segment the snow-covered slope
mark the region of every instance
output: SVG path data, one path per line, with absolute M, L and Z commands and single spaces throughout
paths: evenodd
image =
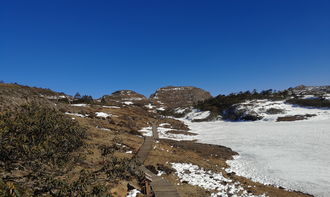
M 206 118 L 210 113 L 196 110 L 192 110 L 183 118 L 179 119 L 187 124 L 191 130 L 190 132 L 198 134 L 194 136 L 182 135 L 170 135 L 166 132 L 168 128 L 160 128 L 160 137 L 181 140 L 197 140 L 202 143 L 223 145 L 231 148 L 240 154 L 234 160 L 227 162 L 230 166 L 229 171 L 233 171 L 241 176 L 247 177 L 259 182 L 285 187 L 285 188 L 305 192 L 320 197 L 327 197 L 330 193 L 330 109 L 322 109 L 301 107 L 285 103 L 284 101 L 254 100 L 239 104 L 238 109 L 244 109 L 248 113 L 252 111 L 263 118 L 257 121 L 242 121 L 234 122 L 221 120 L 206 122 L 194 122 L 193 120 Z M 280 117 L 302 115 L 311 114 L 316 115 L 303 120 L 280 122 L 276 121 Z M 144 132 L 151 135 L 151 128 L 145 128 Z M 179 109 L 178 113 L 184 112 L 186 109 Z
M 321 197 L 327 197 L 330 191 L 330 110 L 322 109 L 312 109 L 291 106 L 281 102 L 271 103 L 267 101 L 263 102 L 258 102 L 258 106 L 254 105 L 250 105 L 253 110 L 265 116 L 262 120 L 251 122 L 228 122 L 224 121 L 204 122 L 192 122 L 186 119 L 182 119 L 190 128 L 192 133 L 197 133 L 197 136 L 189 137 L 187 139 L 196 139 L 200 142 L 227 146 L 238 152 L 239 156 L 229 163 L 231 167 L 230 169 L 239 175 L 251 178 L 256 181 L 282 186 L 286 188 L 306 192 Z M 278 116 L 293 115 L 297 114 L 316 114 L 317 116 L 304 120 L 289 122 L 274 122 Z M 267 109 L 276 107 L 284 110 L 282 114 L 266 114 Z
M 290 116 L 301 115 L 312 114 L 317 116 L 309 117 L 312 119 L 321 119 L 328 118 L 330 113 L 330 110 L 325 109 L 311 108 L 301 107 L 285 103 L 285 101 L 279 101 L 259 100 L 250 100 L 245 102 L 238 105 L 238 109 L 245 110 L 246 110 L 246 113 L 255 113 L 259 116 L 262 117 L 261 121 L 276 121 L 278 117 Z

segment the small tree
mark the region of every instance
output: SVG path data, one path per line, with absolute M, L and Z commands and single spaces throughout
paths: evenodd
M 81 96 L 79 92 L 78 92 L 74 95 L 74 99 L 81 99 Z

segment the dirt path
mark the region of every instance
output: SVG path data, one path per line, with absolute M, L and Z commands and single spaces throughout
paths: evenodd
M 143 171 L 146 177 L 150 180 L 151 180 L 151 186 L 153 191 L 155 195 L 155 197 L 180 197 L 175 187 L 165 179 L 163 177 L 159 176 L 156 175 L 142 165 L 143 166 L 137 167 L 142 171 Z M 141 162 L 142 164 L 146 160 L 149 153 L 152 149 L 153 144 L 155 139 L 158 139 L 158 135 L 157 126 L 153 123 L 152 130 L 153 136 L 151 137 L 145 137 L 145 140 L 143 144 L 140 148 L 137 154 L 137 160 Z

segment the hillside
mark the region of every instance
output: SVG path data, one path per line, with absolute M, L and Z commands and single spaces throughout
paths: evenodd
M 127 196 L 128 192 L 140 191 L 139 196 L 145 196 L 145 182 L 146 178 L 143 173 L 132 166 L 144 165 L 149 169 L 174 185 L 180 196 L 215 196 L 225 194 L 235 194 L 239 196 L 309 196 L 303 193 L 286 191 L 285 189 L 258 183 L 225 170 L 229 167 L 226 160 L 231 160 L 237 153 L 227 147 L 216 145 L 203 144 L 192 141 L 180 141 L 183 139 L 198 138 L 199 134 L 194 132 L 189 124 L 183 120 L 163 116 L 164 109 L 188 109 L 194 118 L 198 112 L 191 107 L 199 101 L 209 102 L 213 99 L 208 92 L 192 87 L 168 87 L 160 89 L 149 99 L 142 95 L 130 90 L 122 90 L 85 103 L 77 103 L 81 99 L 46 89 L 23 86 L 15 84 L 0 84 L 0 138 L 1 142 L 0 147 L 0 196 Z M 155 143 L 146 161 L 142 165 L 136 161 L 135 156 L 144 142 L 143 135 L 151 135 L 151 125 L 157 123 L 160 140 Z M 207 177 L 209 186 L 198 185 L 195 181 Z M 190 170 L 190 176 L 184 173 Z M 200 113 L 203 118 L 208 117 Z
M 287 108 L 292 111 L 292 105 L 296 105 L 302 107 L 330 108 L 330 96 L 328 86 L 311 87 L 303 86 L 298 86 L 298 87 L 280 91 L 267 90 L 259 92 L 242 92 L 234 94 L 224 95 L 220 95 L 200 102 L 194 106 L 197 109 L 203 111 L 210 111 L 210 118 L 206 118 L 206 120 L 217 118 L 220 118 L 225 120 L 238 121 L 244 120 L 253 121 L 264 119 L 269 115 L 284 116 Z M 294 120 L 296 115 L 297 120 L 315 116 L 304 112 L 298 110 L 297 113 L 290 113 L 286 118 Z
M 166 109 L 173 109 L 179 107 L 188 107 L 193 105 L 200 101 L 202 101 L 208 99 L 212 97 L 209 92 L 206 91 L 199 88 L 193 87 L 186 87 L 182 86 L 180 87 L 170 86 L 166 86 L 168 87 L 159 88 L 155 93 L 150 96 L 150 100 L 154 103 L 159 104 Z

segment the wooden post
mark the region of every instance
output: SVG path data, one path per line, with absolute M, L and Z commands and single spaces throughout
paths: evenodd
M 152 130 L 153 138 L 157 140 L 158 138 L 159 140 L 158 128 L 157 130 L 158 126 L 157 123 L 153 122 L 155 123 L 152 123 Z
M 152 195 L 151 185 L 150 184 L 148 180 L 145 181 L 145 185 L 146 195 L 149 197 L 153 196 Z

